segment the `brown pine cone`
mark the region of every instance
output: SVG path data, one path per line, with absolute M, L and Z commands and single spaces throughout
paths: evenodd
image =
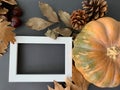
M 82 28 L 86 23 L 86 19 L 87 17 L 85 13 L 85 10 L 76 10 L 74 11 L 73 11 L 72 15 L 71 13 L 70 22 L 71 24 L 73 29 L 77 30 L 81 30 Z
M 108 8 L 107 1 L 105 0 L 83 0 L 82 5 L 84 11 L 85 9 L 85 11 L 88 16 L 88 21 L 95 20 L 104 16 L 105 16 L 105 15 L 107 12 Z

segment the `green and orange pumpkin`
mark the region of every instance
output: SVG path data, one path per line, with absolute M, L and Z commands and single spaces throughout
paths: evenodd
M 87 80 L 95 85 L 99 87 L 115 87 L 119 85 L 120 83 L 120 22 L 110 17 L 103 17 L 105 18 L 101 18 L 95 21 L 92 21 L 85 25 L 85 26 L 81 32 L 81 33 L 78 34 L 74 42 L 73 55 L 73 59 L 75 63 L 76 68 L 80 71 L 85 78 Z

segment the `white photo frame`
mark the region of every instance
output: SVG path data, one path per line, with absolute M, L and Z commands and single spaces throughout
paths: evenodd
M 30 36 L 16 36 L 16 40 L 15 44 L 10 43 L 10 56 L 9 71 L 9 82 L 53 82 L 53 80 L 60 81 L 58 82 L 62 82 L 64 81 L 66 77 L 71 77 L 72 75 L 72 38 L 70 37 L 59 37 L 55 40 L 52 39 L 48 37 L 44 37 Z M 34 74 L 17 74 L 17 56 L 18 48 L 18 44 L 21 44 L 19 43 L 26 44 L 65 44 L 65 74 L 36 74 L 38 75 Z

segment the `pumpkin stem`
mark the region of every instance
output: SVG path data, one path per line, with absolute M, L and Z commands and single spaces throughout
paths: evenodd
M 115 60 L 116 60 L 118 55 L 119 55 L 120 51 L 120 49 L 119 48 L 114 46 L 114 47 L 107 48 L 107 56 L 112 59 Z

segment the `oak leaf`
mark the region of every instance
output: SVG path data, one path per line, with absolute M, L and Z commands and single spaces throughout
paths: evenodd
M 70 89 L 73 90 L 88 90 L 88 87 L 90 83 L 87 81 L 85 79 L 82 75 L 76 68 L 73 64 L 72 69 L 72 80 L 74 83 L 75 86 L 76 84 L 75 88 L 77 89 Z M 74 87 L 73 86 L 73 88 L 74 88 Z
M 60 17 L 61 21 L 63 21 L 65 25 L 71 28 L 70 19 L 70 14 L 67 12 L 60 10 L 58 13 Z
M 54 89 L 49 86 L 48 85 L 48 90 L 70 90 L 70 87 L 68 85 L 66 88 L 62 88 L 64 87 L 58 83 L 55 81 L 54 80 L 55 89 Z
M 49 86 L 48 85 L 48 90 L 83 90 L 81 88 L 72 83 L 72 82 L 68 77 L 66 80 L 66 88 L 65 88 L 60 84 L 55 81 L 54 82 L 54 89 Z
M 27 21 L 26 26 L 27 26 L 32 29 L 35 30 L 39 31 L 42 30 L 46 29 L 48 27 L 54 23 L 52 23 L 47 21 L 41 18 L 36 17 L 32 17 L 34 18 L 31 18 Z
M 5 53 L 8 46 L 9 42 L 14 43 L 15 41 L 15 33 L 11 31 L 15 30 L 16 29 L 10 26 L 10 22 L 4 21 L 2 22 L 0 22 L 0 55 L 3 55 Z
M 66 86 L 66 88 L 62 88 L 64 87 L 55 81 L 54 82 L 55 89 L 52 88 L 48 86 L 48 90 L 88 90 L 89 82 L 86 81 L 82 75 L 75 67 L 74 65 L 72 68 L 72 79 L 68 78 L 65 80 Z
M 58 17 L 56 13 L 49 4 L 41 2 L 39 2 L 39 6 L 41 11 L 44 16 L 48 18 L 48 20 L 54 23 L 59 22 L 59 21 Z

